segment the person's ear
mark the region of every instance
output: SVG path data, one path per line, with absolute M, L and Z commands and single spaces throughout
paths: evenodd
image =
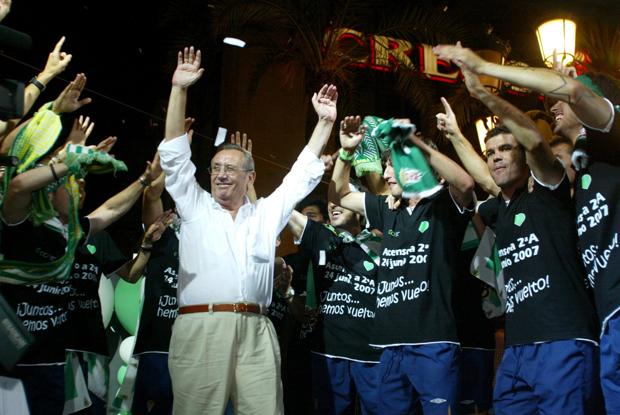
M 251 171 L 248 176 L 249 181 L 250 183 L 254 183 L 256 178 L 256 171 Z

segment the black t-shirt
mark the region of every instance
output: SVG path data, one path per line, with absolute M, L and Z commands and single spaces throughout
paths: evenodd
M 19 364 L 36 364 L 65 363 L 65 351 L 69 334 L 68 330 L 69 320 L 68 297 L 71 287 L 67 281 L 30 285 L 20 285 L 0 284 L 0 292 L 15 311 L 18 317 L 22 320 L 24 327 L 33 334 L 35 341 L 29 350 L 20 360 Z M 64 255 L 67 242 L 59 230 L 60 222 L 55 227 L 48 224 L 34 226 L 30 219 L 16 225 L 5 225 L 2 234 L 1 249 L 5 259 L 41 263 L 54 261 Z M 90 224 L 88 218 L 80 218 L 80 224 L 85 234 L 88 234 Z
M 478 244 L 478 239 L 472 236 L 469 240 L 469 244 L 462 244 L 459 256 L 458 276 L 455 281 L 454 290 L 454 311 L 457 327 L 458 336 L 461 347 L 491 349 L 495 349 L 495 337 L 493 324 L 486 316 L 482 307 L 482 297 L 484 292 L 489 289 L 488 285 L 470 274 L 470 264 Z M 476 233 L 470 221 L 466 234 Z
M 310 253 L 314 264 L 318 269 L 315 279 L 319 312 L 317 324 L 311 335 L 311 347 L 313 352 L 329 356 L 368 362 L 378 362 L 380 357 L 380 349 L 370 347 L 368 343 L 375 313 L 376 276 L 378 267 L 358 243 L 345 241 L 324 225 L 308 220 L 302 236 L 300 247 Z
M 620 308 L 620 217 L 618 213 L 620 209 L 620 156 L 613 165 L 599 161 L 596 157 L 586 169 L 579 170 L 575 183 L 575 193 L 578 242 L 588 282 L 593 289 L 599 318 L 602 324 Z M 604 138 L 607 141 L 612 140 L 616 148 L 620 147 L 620 115 L 616 114 L 613 126 L 609 134 L 596 131 L 587 131 L 588 142 L 593 144 Z
M 77 247 L 69 283 L 72 289 L 69 294 L 68 303 L 70 314 L 70 320 L 69 324 L 71 335 L 66 348 L 70 350 L 84 351 L 109 356 L 107 337 L 102 318 L 101 306 L 98 291 L 101 274 L 110 275 L 130 259 L 122 254 L 115 243 L 106 231 L 101 231 L 89 236 L 87 242 Z
M 392 212 L 385 203 L 386 197 L 366 194 L 365 199 L 366 216 L 371 226 L 383 232 L 378 278 L 375 321 L 371 344 L 384 347 L 392 345 L 429 343 L 434 342 L 459 342 L 452 307 L 452 297 L 453 281 L 457 274 L 459 251 L 467 222 L 471 217 L 471 213 L 460 213 L 448 190 L 444 189 L 429 198 L 422 199 L 410 214 L 405 205 Z
M 491 217 L 497 214 L 496 241 L 508 295 L 505 328 L 507 346 L 578 338 L 595 340 L 596 320 L 595 312 L 586 292 L 582 267 L 578 257 L 574 224 L 574 208 L 571 199 L 569 182 L 566 176 L 554 191 L 535 181 L 531 194 L 525 186 L 515 193 L 507 206 L 501 195 L 483 203 L 479 209 L 482 219 L 488 224 Z
M 144 272 L 145 278 L 145 286 L 144 301 L 141 314 L 138 334 L 134 350 L 134 354 L 149 352 L 168 352 L 172 327 L 178 313 L 177 292 L 177 275 L 179 264 L 178 252 L 179 248 L 179 241 L 175 233 L 171 228 L 167 228 L 162 235 L 161 239 L 154 244 L 152 252 Z
M 620 166 L 620 114 L 616 112 L 614 115 L 615 117 L 609 132 L 603 132 L 586 127 L 587 146 L 586 148 L 591 161 L 608 164 L 616 166 Z
M 306 299 L 308 294 L 307 289 L 309 268 L 312 267 L 312 275 L 317 276 L 319 273 L 318 267 L 312 262 L 309 252 L 300 249 L 298 252 L 287 255 L 283 257 L 287 265 L 291 266 L 293 270 L 293 276 L 291 285 L 294 290 L 296 297 Z M 299 342 L 305 344 L 300 348 L 309 348 L 306 340 L 315 327 L 317 322 L 315 310 L 306 309 L 305 314 L 305 321 L 295 327 L 295 332 L 293 336 L 294 340 L 291 342 L 294 344 Z M 315 287 L 315 297 L 316 295 L 316 281 L 314 281 Z

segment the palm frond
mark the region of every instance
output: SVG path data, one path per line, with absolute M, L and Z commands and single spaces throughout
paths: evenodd
M 413 42 L 424 43 L 434 45 L 440 43 L 453 43 L 459 40 L 466 43 L 470 42 L 472 33 L 465 25 L 462 20 L 450 13 L 443 11 L 440 5 L 427 5 L 415 3 L 409 3 L 405 7 L 399 8 L 389 13 L 382 14 L 374 33 L 405 39 Z
M 620 80 L 620 29 L 616 26 L 603 25 L 597 22 L 589 22 L 580 33 L 579 43 L 586 51 L 591 61 L 587 65 L 589 71 L 602 72 L 615 78 Z

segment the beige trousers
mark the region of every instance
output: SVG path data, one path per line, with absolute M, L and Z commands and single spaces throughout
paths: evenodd
M 232 401 L 236 414 L 278 415 L 283 413 L 283 401 L 278 340 L 273 325 L 266 316 L 248 313 L 214 312 L 179 314 L 174 324 L 169 353 L 169 366 L 174 396 L 174 404 L 173 411 L 175 415 L 223 414 L 229 399 Z

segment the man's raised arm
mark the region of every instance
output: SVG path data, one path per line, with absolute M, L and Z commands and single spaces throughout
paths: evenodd
M 550 69 L 525 67 L 507 66 L 492 63 L 486 61 L 467 48 L 463 48 L 459 42 L 455 45 L 439 45 L 434 48 L 435 54 L 442 59 L 450 60 L 460 67 L 464 67 L 479 75 L 487 75 L 525 87 L 532 89 L 548 97 L 563 101 L 569 104 L 571 108 L 582 122 L 595 129 L 603 129 L 608 125 L 613 116 L 613 111 L 607 101 L 579 82 L 571 77 Z
M 410 139 L 427 157 L 429 164 L 448 184 L 452 195 L 457 203 L 464 208 L 471 208 L 474 195 L 473 191 L 475 184 L 471 176 L 459 165 L 451 159 L 426 143 L 422 138 L 412 132 Z
M 166 119 L 165 132 L 165 138 L 158 148 L 160 157 L 161 166 L 165 174 L 165 183 L 166 189 L 175 202 L 180 215 L 184 218 L 189 218 L 195 210 L 202 190 L 194 177 L 196 169 L 191 160 L 191 151 L 189 139 L 186 133 L 186 120 L 185 116 L 188 88 L 199 80 L 205 70 L 200 68 L 201 56 L 201 51 L 194 51 L 193 47 L 186 48 L 177 55 L 177 66 L 172 78 L 172 83 Z
M 438 130 L 442 131 L 452 144 L 458 156 L 466 170 L 481 187 L 486 192 L 494 196 L 498 195 L 500 190 L 493 180 L 486 163 L 478 154 L 466 137 L 464 137 L 459 128 L 455 115 L 446 99 L 442 97 L 441 101 L 445 109 L 445 113 L 439 113 L 436 115 L 437 119 L 437 126 Z
M 90 232 L 95 233 L 103 230 L 126 214 L 133 206 L 143 193 L 143 189 L 151 184 L 162 173 L 157 163 L 157 153 L 151 163 L 147 162 L 147 166 L 143 174 L 135 181 L 120 192 L 110 198 L 88 215 L 91 225 Z
M 337 111 L 336 106 L 338 95 L 336 86 L 324 84 L 318 93 L 314 93 L 311 101 L 318 117 L 318 120 L 311 137 L 306 147 L 318 157 L 320 157 L 331 134 L 332 129 L 337 117 Z
M 194 51 L 193 47 L 186 48 L 182 52 L 180 51 L 177 56 L 177 67 L 173 75 L 171 92 L 168 105 L 165 128 L 165 141 L 181 136 L 185 133 L 185 115 L 187 99 L 187 92 L 189 87 L 199 80 L 205 70 L 200 67 L 201 61 L 201 50 Z
M 499 97 L 489 92 L 480 82 L 477 76 L 463 66 L 462 70 L 466 85 L 471 95 L 485 104 L 494 114 L 498 116 L 526 151 L 528 164 L 535 176 L 545 184 L 554 185 L 559 183 L 564 175 L 564 168 L 556 159 L 546 141 L 532 120 L 525 114 L 511 104 Z
M 362 124 L 360 116 L 347 116 L 341 121 L 340 128 L 340 142 L 341 146 L 340 155 L 336 161 L 329 186 L 328 199 L 335 204 L 360 214 L 365 214 L 365 193 L 357 192 L 351 192 L 349 185 L 351 164 L 355 150 L 363 138 L 365 128 Z

